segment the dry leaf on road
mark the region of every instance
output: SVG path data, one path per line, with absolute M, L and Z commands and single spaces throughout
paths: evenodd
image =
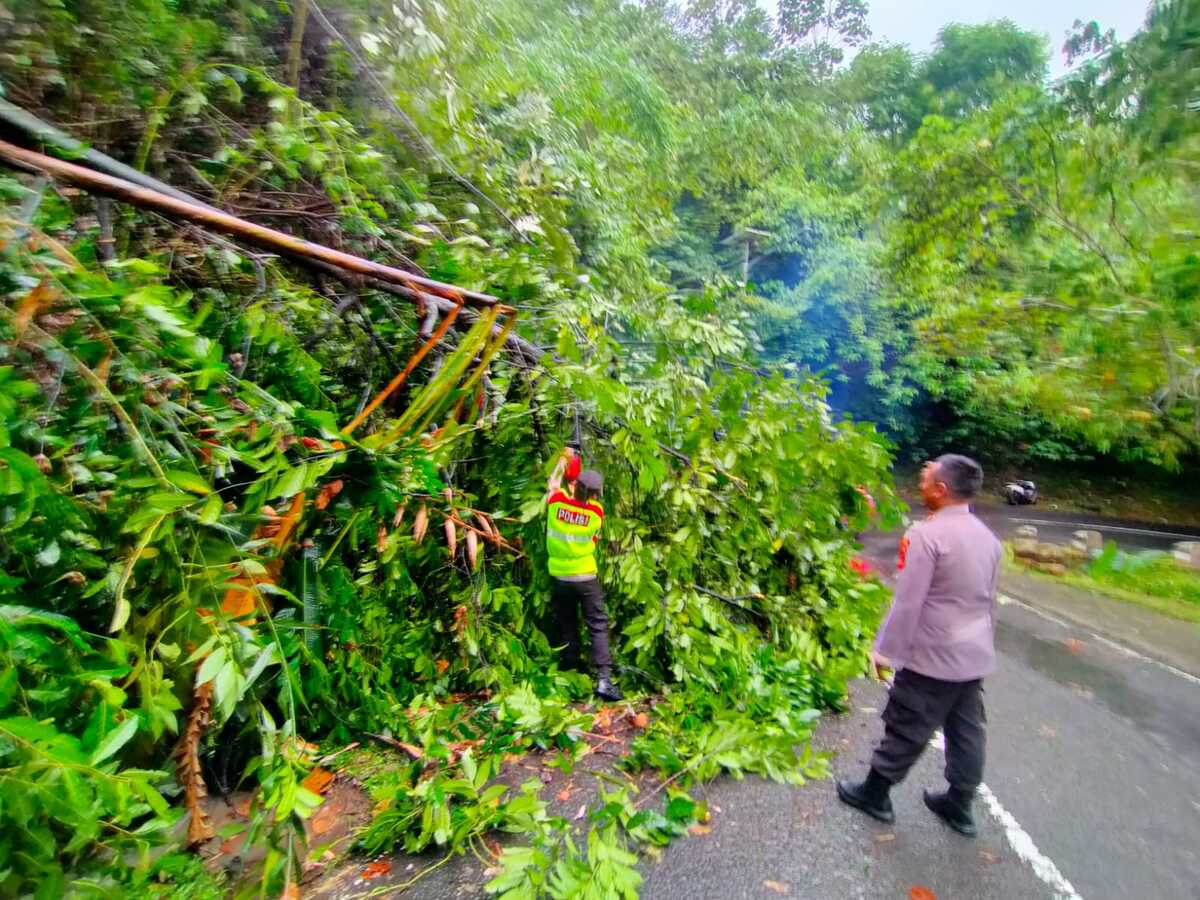
M 784 883 L 772 880 L 764 880 L 763 885 L 778 894 L 787 894 L 790 886 Z
M 334 777 L 333 773 L 325 769 L 318 766 L 311 770 L 302 783 L 302 786 L 313 793 L 319 795 L 324 793 L 332 782 Z
M 324 834 L 334 826 L 344 811 L 339 804 L 326 803 L 315 813 L 310 821 L 313 834 L 319 836 Z
M 366 880 L 369 880 L 383 876 L 390 872 L 391 868 L 391 863 L 387 860 L 377 860 L 368 864 L 361 872 L 361 877 Z
M 909 900 L 936 900 L 936 896 L 932 890 L 923 886 L 914 886 L 910 888 L 909 896 Z

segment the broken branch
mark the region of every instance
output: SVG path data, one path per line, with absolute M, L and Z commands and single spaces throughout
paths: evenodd
M 334 267 L 424 291 L 454 302 L 461 300 L 469 305 L 482 308 L 498 307 L 502 312 L 512 314 L 515 310 L 502 304 L 493 296 L 456 287 L 321 245 L 239 218 L 211 207 L 199 205 L 129 181 L 0 141 L 0 159 L 16 167 L 44 174 L 88 190 L 190 222 L 196 222 L 293 257 L 318 260 Z

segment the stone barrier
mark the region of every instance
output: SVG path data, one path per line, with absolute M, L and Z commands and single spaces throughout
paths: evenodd
M 1103 537 L 1100 532 L 1092 530 L 1075 531 L 1070 543 L 1062 544 L 1040 540 L 1036 527 L 1026 525 L 1018 528 L 1010 542 L 1017 562 L 1034 570 L 1060 576 L 1072 569 L 1080 568 L 1103 550 Z M 1173 545 L 1173 556 L 1179 563 L 1196 571 L 1200 571 L 1200 540 L 1178 542 Z
M 1193 570 L 1200 571 L 1200 541 L 1185 541 L 1174 544 L 1174 555 L 1177 560 L 1183 563 Z
M 1077 536 L 1069 545 L 1062 545 L 1047 541 L 1039 540 L 1037 527 L 1030 525 L 1023 525 L 1017 529 L 1011 543 L 1016 561 L 1035 570 L 1057 576 L 1064 575 L 1070 567 L 1081 566 L 1090 556 L 1088 538 Z

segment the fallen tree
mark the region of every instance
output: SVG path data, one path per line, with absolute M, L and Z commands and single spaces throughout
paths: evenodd
M 129 892 L 172 874 L 149 847 L 204 839 L 204 793 L 253 786 L 248 835 L 271 849 L 255 886 L 275 892 L 299 877 L 303 819 L 318 808 L 312 744 L 385 736 L 409 759 L 366 839 L 372 848 L 459 849 L 491 827 L 521 832 L 528 846 L 503 855 L 493 890 L 512 896 L 577 893 L 601 870 L 632 892 L 637 878 L 625 849 L 647 839 L 645 811 L 685 824 L 700 811 L 680 794 L 699 778 L 752 772 L 793 783 L 824 772 L 824 761 L 802 748 L 821 709 L 837 706 L 880 608 L 883 588 L 851 571 L 849 531 L 867 520 L 854 486 L 867 483 L 888 510 L 887 449 L 868 427 L 831 422 L 820 383 L 761 367 L 738 292 L 719 288 L 682 296 L 648 280 L 626 296 L 618 273 L 586 283 L 553 245 L 571 237 L 556 231 L 533 249 L 433 215 L 424 276 L 374 261 L 402 209 L 388 187 L 405 173 L 401 161 L 377 161 L 342 120 L 304 105 L 298 132 L 283 103 L 261 130 L 233 142 L 224 181 L 194 220 L 289 254 L 265 256 L 179 225 L 192 206 L 146 184 L 129 187 L 8 145 L 5 158 L 177 217 L 126 208 L 98 217 L 91 196 L 14 174 L 0 174 L 0 336 L 6 349 L 0 396 L 0 640 L 7 666 L 0 676 L 0 825 L 12 839 L 2 887 L 61 895 L 78 878 Z M 632 814 L 598 813 L 588 852 L 539 807 L 534 784 L 522 791 L 491 784 L 506 754 L 553 746 L 569 763 L 584 754 L 588 679 L 561 670 L 541 631 L 547 598 L 542 502 L 549 465 L 578 422 L 587 458 L 606 473 L 604 571 L 621 674 L 647 719 L 626 764 L 659 772 L 659 785 Z M 288 168 L 280 158 L 289 134 L 343 164 L 355 183 L 324 186 L 338 229 L 328 239 L 361 244 L 355 254 L 257 222 L 246 232 L 218 207 L 219 193 L 242 198 L 249 172 L 285 171 L 259 202 L 308 192 L 321 160 Z M 268 99 L 293 96 L 264 78 L 253 86 Z M 513 339 L 513 310 L 529 323 L 526 344 Z M 389 305 L 397 293 L 412 305 L 410 316 Z

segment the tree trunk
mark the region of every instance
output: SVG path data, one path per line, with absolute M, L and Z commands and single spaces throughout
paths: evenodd
M 309 12 L 308 0 L 294 0 L 292 25 L 287 64 L 287 84 L 291 86 L 296 93 L 290 104 L 290 117 L 293 125 L 298 124 L 300 117 L 299 86 L 300 67 L 302 60 L 303 40 Z

